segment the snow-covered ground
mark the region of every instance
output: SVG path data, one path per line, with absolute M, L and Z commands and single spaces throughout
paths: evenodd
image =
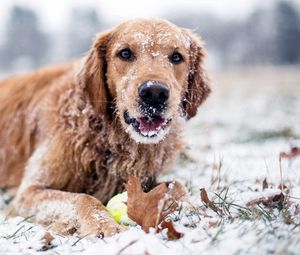
M 211 97 L 199 111 L 198 117 L 189 122 L 186 132 L 187 149 L 185 155 L 181 156 L 173 171 L 162 176 L 162 180 L 178 179 L 185 180 L 193 196 L 194 204 L 200 206 L 188 210 L 184 208 L 171 216 L 175 221 L 176 228 L 185 235 L 177 241 L 167 241 L 165 233 L 153 234 L 146 234 L 137 227 L 132 227 L 126 232 L 111 238 L 97 239 L 56 236 L 48 250 L 40 252 L 44 245 L 41 240 L 45 231 L 40 227 L 21 217 L 6 217 L 8 211 L 3 211 L 0 217 L 0 254 L 147 254 L 300 254 L 300 157 L 291 160 L 283 159 L 281 166 L 284 184 L 288 187 L 289 204 L 270 208 L 260 205 L 249 207 L 245 205 L 247 201 L 260 195 L 262 191 L 262 182 L 266 177 L 270 190 L 265 190 L 263 196 L 267 192 L 276 192 L 281 180 L 280 173 L 279 152 L 289 150 L 291 146 L 300 146 L 300 68 L 286 69 L 258 68 L 254 70 L 236 70 L 213 74 L 213 93 Z M 205 188 L 210 196 L 223 211 L 224 215 L 220 216 L 209 208 L 205 207 L 200 199 L 199 188 Z M 0 207 L 5 204 L 8 196 L 0 193 Z

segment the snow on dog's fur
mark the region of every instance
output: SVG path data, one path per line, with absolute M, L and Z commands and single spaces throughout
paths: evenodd
M 123 190 L 123 184 L 129 173 L 140 179 L 145 189 L 151 188 L 155 183 L 156 176 L 163 170 L 171 167 L 178 153 L 182 149 L 181 132 L 183 120 L 194 116 L 199 105 L 203 102 L 210 92 L 206 75 L 202 65 L 204 54 L 201 41 L 189 31 L 162 20 L 138 20 L 127 22 L 98 35 L 87 57 L 83 60 L 66 65 L 47 68 L 28 74 L 8 79 L 0 83 L 0 188 L 19 188 L 12 204 L 17 212 L 24 217 L 35 215 L 36 222 L 49 226 L 56 232 L 84 235 L 88 234 L 108 236 L 123 230 L 109 215 L 102 203 L 106 203 L 113 195 Z M 167 87 L 169 94 L 167 103 L 163 111 L 158 114 L 152 109 L 141 110 L 138 88 L 146 81 L 161 82 Z M 119 54 L 122 49 L 129 49 L 134 53 L 133 58 L 128 61 L 121 59 Z M 175 52 L 180 53 L 182 61 L 175 63 L 170 62 L 170 57 Z M 141 124 L 147 128 L 142 129 Z

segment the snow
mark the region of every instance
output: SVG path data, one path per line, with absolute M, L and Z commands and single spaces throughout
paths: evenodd
M 153 85 L 154 85 L 153 81 L 148 81 L 146 85 L 148 86 L 146 87 L 149 87 Z
M 156 57 L 160 55 L 161 53 L 158 51 L 154 52 L 151 52 L 151 55 L 154 57 Z
M 44 245 L 43 239 L 45 236 L 47 232 L 45 229 L 41 229 L 30 239 L 26 242 L 25 242 L 23 247 L 28 249 L 39 250 L 43 250 L 45 243 Z
M 300 92 L 298 88 L 300 81 L 300 75 L 298 71 L 282 69 L 274 70 L 263 68 L 252 71 L 237 71 L 214 75 L 214 85 L 212 97 L 199 109 L 198 116 L 189 122 L 185 135 L 188 146 L 185 153 L 180 159 L 172 171 L 163 175 L 160 181 L 178 179 L 184 181 L 191 192 L 194 208 L 185 203 L 181 211 L 169 216 L 175 220 L 174 227 L 185 235 L 177 241 L 167 241 L 165 232 L 145 234 L 139 227 L 129 227 L 128 231 L 109 238 L 102 239 L 87 237 L 80 240 L 76 237 L 54 236 L 50 249 L 42 252 L 43 244 L 42 239 L 46 230 L 20 217 L 6 217 L 10 212 L 3 210 L 0 216 L 0 254 L 82 254 L 86 255 L 111 254 L 275 254 L 297 254 L 300 249 L 300 217 L 299 213 L 300 193 L 300 157 L 290 160 L 284 159 L 281 163 L 284 184 L 289 188 L 287 195 L 292 203 L 288 210 L 284 212 L 274 209 L 270 212 L 265 209 L 268 214 L 256 215 L 249 214 L 250 220 L 244 219 L 239 207 L 233 207 L 230 211 L 232 218 L 228 216 L 221 217 L 202 204 L 199 195 L 199 188 L 205 188 L 213 201 L 222 202 L 216 194 L 244 208 L 248 201 L 264 196 L 278 195 L 281 191 L 277 188 L 281 181 L 280 168 L 278 156 L 281 151 L 288 151 L 291 145 L 300 147 L 300 124 L 299 120 L 300 108 Z M 7 195 L 0 192 L 0 206 L 4 207 L 9 199 Z M 262 182 L 266 177 L 269 188 L 262 190 Z M 294 223 L 287 224 L 286 213 L 290 215 Z M 258 213 L 259 206 L 253 211 L 244 210 L 249 213 Z

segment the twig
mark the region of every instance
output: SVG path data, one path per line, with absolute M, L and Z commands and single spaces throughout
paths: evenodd
M 283 180 L 282 167 L 281 160 L 282 162 L 282 157 L 280 154 L 279 158 L 279 162 L 280 176 L 281 181 L 280 182 L 280 188 L 282 193 L 283 193 L 284 185 L 283 184 Z
M 90 234 L 87 234 L 82 237 L 78 238 L 79 239 L 75 241 L 71 246 L 73 247 L 74 246 L 80 241 L 89 235 Z
M 139 240 L 134 240 L 132 241 L 122 248 L 116 253 L 116 255 L 120 255 L 123 251 L 138 241 Z

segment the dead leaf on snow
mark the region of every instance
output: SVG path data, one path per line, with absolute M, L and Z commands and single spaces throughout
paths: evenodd
M 132 176 L 128 176 L 128 180 L 125 186 L 128 194 L 127 207 L 128 217 L 141 226 L 144 231 L 148 233 L 150 228 L 153 227 L 157 229 L 157 227 L 164 219 L 167 215 L 175 211 L 177 207 L 177 204 L 168 193 L 168 189 L 165 183 L 159 185 L 149 192 L 147 193 L 143 192 L 141 185 L 138 179 Z
M 219 221 L 215 219 L 212 219 L 208 221 L 208 228 L 214 228 L 218 226 L 219 225 Z
M 292 147 L 290 151 L 288 152 L 281 152 L 280 154 L 280 158 L 286 158 L 291 159 L 297 156 L 300 156 L 300 148 L 298 147 Z
M 184 202 L 189 202 L 188 191 L 185 185 L 181 182 L 177 180 L 175 180 L 173 181 L 168 183 L 168 192 L 171 196 L 176 202 L 181 202 L 186 201 Z
M 276 207 L 277 204 L 281 202 L 284 202 L 285 198 L 285 195 L 281 192 L 278 194 L 262 194 L 256 198 L 251 200 L 246 203 L 246 206 L 251 206 L 255 205 L 262 204 L 265 206 L 270 207 Z
M 269 188 L 269 185 L 267 181 L 267 178 L 266 178 L 263 180 L 262 187 L 263 190 Z
M 163 221 L 160 225 L 160 230 L 167 229 L 167 236 L 169 240 L 175 240 L 179 239 L 184 236 L 184 234 L 177 231 L 174 227 L 173 223 L 170 221 Z
M 223 211 L 218 207 L 216 206 L 214 202 L 209 199 L 206 191 L 204 188 L 200 188 L 200 196 L 203 203 L 208 207 L 217 213 L 217 214 L 222 215 L 223 215 Z

